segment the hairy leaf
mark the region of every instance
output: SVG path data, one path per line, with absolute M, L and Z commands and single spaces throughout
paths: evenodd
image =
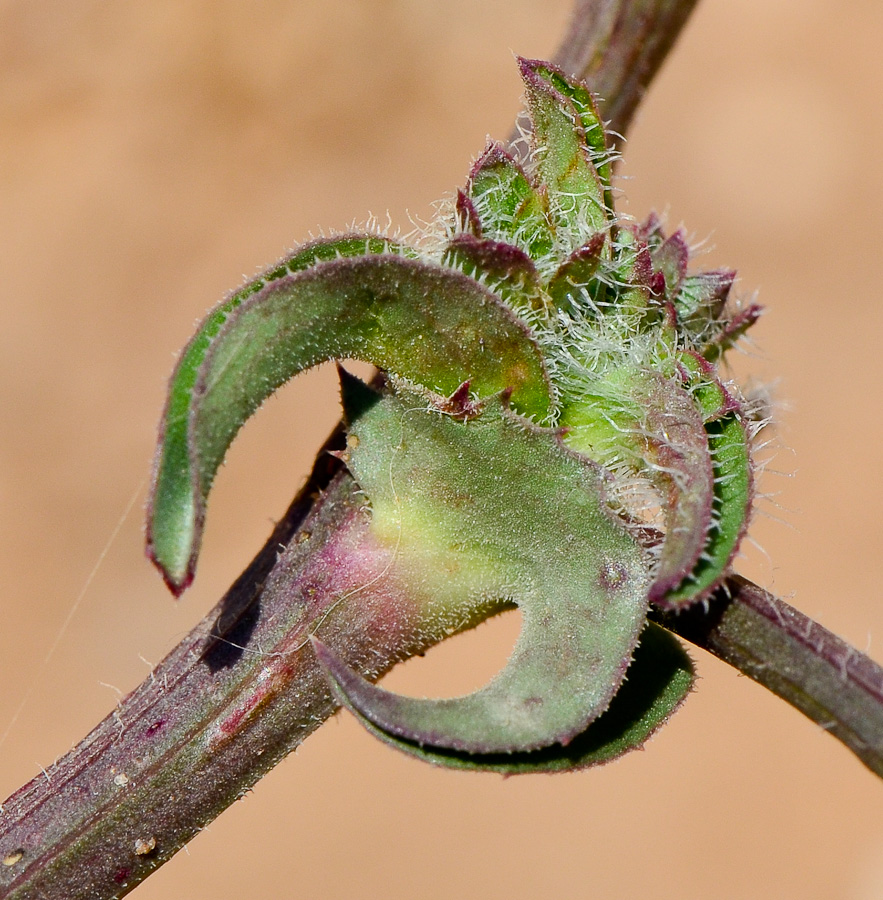
M 689 577 L 680 586 L 654 602 L 663 609 L 679 609 L 704 598 L 717 586 L 726 574 L 746 530 L 752 501 L 753 484 L 748 435 L 745 426 L 737 415 L 733 414 L 706 425 L 714 472 L 714 497 L 713 522 L 701 559 Z
M 595 168 L 586 143 L 586 137 L 580 117 L 572 102 L 543 77 L 544 66 L 521 58 L 519 64 L 526 89 L 527 104 L 532 124 L 532 137 L 540 179 L 549 191 L 550 214 L 562 244 L 573 251 L 595 233 L 608 230 L 610 223 L 605 196 L 605 188 Z
M 498 753 L 469 753 L 404 739 L 381 729 L 370 719 L 362 715 L 336 681 L 332 682 L 336 697 L 368 731 L 394 748 L 429 763 L 456 769 L 494 772 L 505 775 L 563 772 L 573 771 L 609 762 L 631 750 L 638 749 L 669 719 L 689 693 L 693 682 L 693 668 L 689 658 L 676 639 L 660 627 L 648 623 L 642 635 L 625 680 L 606 711 L 566 745 L 557 743 L 533 751 Z M 343 669 L 340 685 L 353 678 L 352 673 Z
M 712 515 L 715 486 L 712 457 L 702 415 L 692 395 L 675 380 L 660 373 L 646 370 L 637 372 L 623 371 L 612 373 L 603 384 L 609 391 L 565 411 L 563 422 L 568 428 L 567 443 L 580 451 L 609 464 L 624 459 L 636 470 L 646 474 L 662 496 L 665 534 L 650 590 L 650 601 L 657 604 L 693 574 L 707 548 L 713 525 Z
M 485 394 L 511 388 L 513 405 L 524 414 L 542 420 L 549 414 L 549 388 L 541 354 L 526 327 L 491 292 L 457 271 L 384 252 L 379 255 L 333 258 L 245 289 L 210 314 L 185 351 L 174 374 L 159 444 L 148 526 L 148 550 L 177 594 L 192 580 L 204 517 L 204 505 L 215 473 L 238 429 L 271 392 L 302 370 L 333 358 L 358 358 L 445 393 L 467 380 Z
M 551 251 L 553 238 L 547 212 L 547 197 L 536 189 L 520 165 L 499 143 L 491 143 L 475 163 L 469 176 L 466 195 L 472 208 L 460 201 L 460 217 L 472 232 L 480 231 L 482 236 L 504 241 L 526 252 L 535 260 Z
M 613 203 L 611 192 L 611 151 L 595 98 L 585 83 L 568 77 L 563 70 L 551 63 L 538 60 L 525 60 L 525 62 L 538 77 L 544 79 L 558 92 L 569 100 L 577 113 L 586 145 L 589 151 L 592 162 L 604 189 L 604 205 L 612 219 Z
M 370 501 L 374 535 L 395 549 L 395 569 L 436 611 L 469 610 L 481 597 L 519 605 L 524 625 L 509 663 L 487 686 L 465 697 L 447 700 L 421 700 L 392 694 L 354 675 L 346 675 L 342 664 L 320 648 L 320 658 L 351 705 L 382 730 L 405 739 L 470 752 L 503 752 L 532 749 L 572 739 L 605 710 L 621 681 L 644 620 L 647 602 L 647 563 L 634 540 L 606 509 L 599 470 L 563 447 L 556 432 L 537 427 L 511 413 L 499 397 L 484 401 L 478 414 L 466 418 L 441 412 L 449 403 L 395 381 L 395 392 L 370 405 L 359 399 L 348 407 L 358 410 L 350 429 L 349 467 Z

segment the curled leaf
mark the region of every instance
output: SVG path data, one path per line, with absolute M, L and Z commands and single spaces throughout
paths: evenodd
M 330 677 L 360 715 L 385 732 L 410 741 L 472 753 L 523 751 L 570 741 L 605 710 L 621 682 L 643 623 L 647 601 L 646 562 L 630 534 L 606 510 L 598 469 L 562 447 L 556 432 L 537 427 L 511 413 L 499 397 L 484 400 L 479 415 L 465 419 L 440 412 L 450 401 L 434 402 L 428 394 L 394 381 L 395 392 L 371 404 L 346 404 L 363 412 L 352 422 L 348 466 L 371 503 L 373 532 L 396 549 L 395 571 L 437 616 L 471 608 L 480 597 L 519 605 L 523 628 L 508 664 L 488 685 L 468 696 L 442 700 L 424 700 L 396 695 L 370 684 L 317 644 L 317 652 Z
M 703 599 L 717 586 L 726 574 L 748 525 L 753 491 L 753 482 L 748 432 L 737 414 L 732 414 L 706 425 L 714 475 L 714 492 L 712 522 L 700 560 L 690 575 L 681 585 L 655 601 L 655 605 L 665 609 L 679 609 Z
M 574 771 L 612 761 L 630 750 L 639 749 L 675 712 L 691 690 L 693 679 L 693 668 L 689 658 L 675 638 L 658 626 L 648 623 L 642 635 L 626 678 L 605 712 L 566 745 L 557 743 L 532 751 L 497 753 L 468 753 L 405 739 L 382 729 L 371 719 L 361 714 L 336 679 L 331 682 L 337 700 L 348 709 L 367 730 L 395 749 L 435 765 L 464 770 L 487 771 L 505 775 L 561 772 Z M 343 678 L 351 678 L 353 674 L 344 668 Z M 328 654 L 327 648 L 315 647 L 320 654 Z
M 563 421 L 568 430 L 565 439 L 569 446 L 608 465 L 623 461 L 634 471 L 643 472 L 661 496 L 665 533 L 654 570 L 654 581 L 650 588 L 650 603 L 658 603 L 691 576 L 704 555 L 712 528 L 715 485 L 712 457 L 703 418 L 694 398 L 677 380 L 650 370 L 616 372 L 597 384 L 597 393 L 565 410 Z
M 644 438 L 651 479 L 661 491 L 664 503 L 665 536 L 650 592 L 650 603 L 658 603 L 691 576 L 705 551 L 712 526 L 712 512 L 714 493 L 714 479 L 712 459 L 702 417 L 691 396 L 677 383 L 654 372 L 643 380 L 646 427 Z
M 447 393 L 468 379 L 482 393 L 511 389 L 513 404 L 523 413 L 543 420 L 549 413 L 550 396 L 543 358 L 525 325 L 492 293 L 467 276 L 443 267 L 385 252 L 375 255 L 339 256 L 284 275 L 281 268 L 242 291 L 211 313 L 185 350 L 173 376 L 157 456 L 148 523 L 148 549 L 173 591 L 179 594 L 192 580 L 203 525 L 205 501 L 216 471 L 239 427 L 276 388 L 303 370 L 329 359 L 357 358 Z M 321 250 L 334 254 L 334 242 L 327 242 Z

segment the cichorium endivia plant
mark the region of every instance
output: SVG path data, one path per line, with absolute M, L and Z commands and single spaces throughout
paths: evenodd
M 728 301 L 733 272 L 689 272 L 689 250 L 681 231 L 666 237 L 655 217 L 640 225 L 615 215 L 611 185 L 612 150 L 591 91 L 550 64 L 522 59 L 531 149 L 523 166 L 500 144 L 490 143 L 429 233 L 410 245 L 374 232 L 324 238 L 305 245 L 214 308 L 185 349 L 172 379 L 156 463 L 148 528 L 148 550 L 176 595 L 192 581 L 211 482 L 240 426 L 274 390 L 299 372 L 326 360 L 352 358 L 376 364 L 386 376 L 379 390 L 341 373 L 348 448 L 339 454 L 362 490 L 369 516 L 333 559 L 329 590 L 362 592 L 368 604 L 392 595 L 433 641 L 517 604 L 522 614 L 522 631 L 507 666 L 485 687 L 467 696 L 433 701 L 400 696 L 373 685 L 322 642 L 322 618 L 312 630 L 313 647 L 337 697 L 368 729 L 393 746 L 436 763 L 506 772 L 565 770 L 602 762 L 640 745 L 678 706 L 692 685 L 691 664 L 675 638 L 646 619 L 650 605 L 674 611 L 705 600 L 727 573 L 745 530 L 752 503 L 751 423 L 740 389 L 719 374 L 723 357 L 760 312 Z

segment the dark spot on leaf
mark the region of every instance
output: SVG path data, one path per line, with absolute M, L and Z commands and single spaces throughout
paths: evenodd
M 621 564 L 614 561 L 608 561 L 602 566 L 599 580 L 601 585 L 608 590 L 613 590 L 618 589 L 627 584 L 629 579 L 627 569 Z

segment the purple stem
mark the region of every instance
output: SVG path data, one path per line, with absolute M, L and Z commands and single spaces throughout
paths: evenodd
M 802 613 L 742 577 L 732 575 L 704 609 L 701 605 L 679 614 L 654 613 L 652 618 L 683 638 L 707 650 L 784 699 L 849 747 L 868 768 L 883 778 L 883 668 L 862 653 Z
M 8 799 L 0 811 L 0 898 L 110 898 L 124 895 L 174 854 L 330 716 L 337 709 L 307 637 L 315 631 L 365 677 L 376 678 L 399 660 L 425 651 L 431 643 L 407 599 L 383 584 L 374 590 L 354 593 L 352 588 L 373 582 L 386 562 L 369 538 L 369 515 L 351 477 L 337 470 L 336 460 L 323 453 L 310 480 L 257 557 L 210 614 L 77 747 Z
M 672 48 L 698 0 L 577 0 L 565 37 L 553 59 L 564 70 L 583 79 L 601 99 L 600 110 L 614 132 L 624 136 L 634 114 L 653 78 Z

